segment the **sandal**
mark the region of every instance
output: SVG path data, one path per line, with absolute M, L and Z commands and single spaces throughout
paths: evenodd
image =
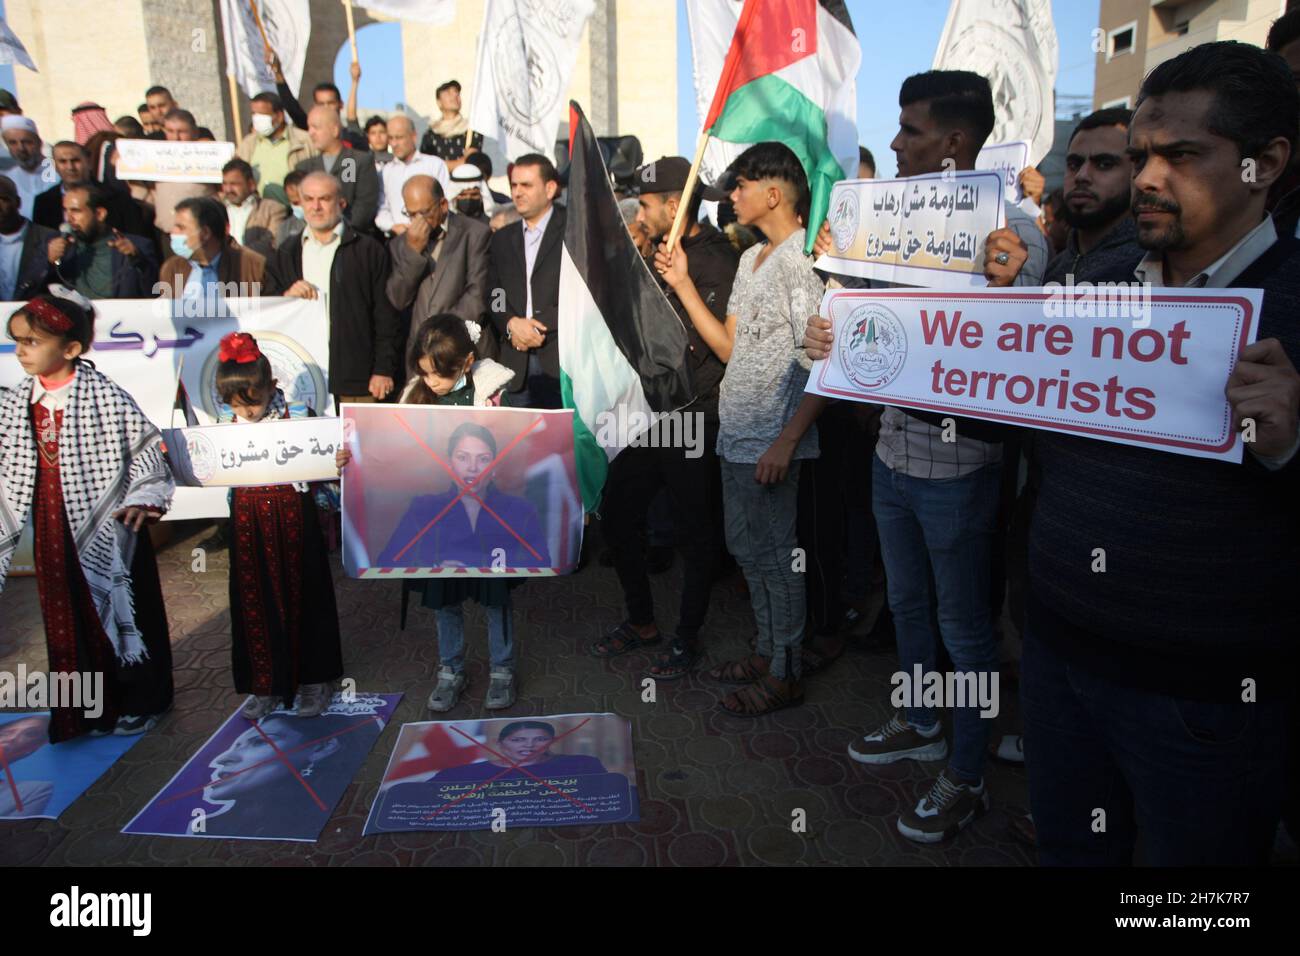
M 624 621 L 590 646 L 589 653 L 596 658 L 605 659 L 616 657 L 637 649 L 655 645 L 661 642 L 662 634 L 657 632 L 653 637 L 647 638 L 641 636 L 629 622 Z
M 738 689 L 725 697 L 719 703 L 720 708 L 732 716 L 748 718 L 755 718 L 802 703 L 804 697 L 802 684 L 800 680 L 785 681 L 768 675 L 761 679 Z
M 668 652 L 657 657 L 649 669 L 649 675 L 656 680 L 671 681 L 679 679 L 687 675 L 693 667 L 697 656 L 693 647 L 690 643 L 675 639 L 672 643 Z
M 741 684 L 751 684 L 764 678 L 770 673 L 770 659 L 757 654 L 753 654 L 746 658 L 720 665 L 708 671 L 708 676 L 714 680 L 726 683 Z

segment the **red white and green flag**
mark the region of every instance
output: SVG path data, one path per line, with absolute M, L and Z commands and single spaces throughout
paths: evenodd
M 725 152 L 735 155 L 746 146 L 763 141 L 781 141 L 797 155 L 807 175 L 811 192 L 811 210 L 806 247 L 810 249 L 828 209 L 832 184 L 846 177 L 856 177 L 858 150 L 856 119 L 856 79 L 862 53 L 843 0 L 743 0 L 688 0 L 688 14 L 694 52 L 697 93 L 709 88 L 715 89 L 700 128 L 716 140 L 735 146 Z M 714 69 L 719 37 L 726 36 L 729 24 L 735 25 L 719 69 Z M 716 179 L 719 170 L 707 170 Z

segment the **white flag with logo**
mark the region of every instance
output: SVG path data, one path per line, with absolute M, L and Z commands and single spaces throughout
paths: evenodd
M 220 5 L 226 56 L 226 74 L 235 76 L 237 82 L 250 98 L 261 92 L 274 91 L 276 87 L 274 76 L 265 61 L 264 45 L 247 0 L 222 0 Z M 308 0 L 257 0 L 259 14 L 268 40 L 279 59 L 288 87 L 297 96 L 300 86 L 310 34 L 311 17 Z
M 365 9 L 371 13 L 398 20 L 418 22 L 433 26 L 444 26 L 452 23 L 456 16 L 456 0 L 355 0 L 355 5 Z
M 470 126 L 497 143 L 508 160 L 529 152 L 552 155 L 581 36 L 594 7 L 594 0 L 487 0 L 479 43 L 474 86 L 470 92 L 471 105 Z
M 4 20 L 0 17 L 0 65 L 22 65 L 33 71 L 38 72 L 34 62 L 22 43 Z
M 1031 144 L 1029 163 L 1034 166 L 1050 152 L 1054 136 L 1054 87 L 1059 65 L 1058 43 L 1049 0 L 953 0 L 934 61 L 934 69 L 974 71 L 988 78 L 992 86 L 995 109 L 995 127 L 987 142 L 999 144 L 1021 139 Z

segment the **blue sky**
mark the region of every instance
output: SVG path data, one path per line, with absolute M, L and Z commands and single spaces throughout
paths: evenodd
M 858 140 L 874 152 L 883 173 L 893 174 L 893 163 L 888 147 L 897 129 L 897 93 L 903 78 L 930 67 L 948 9 L 949 0 L 847 0 L 847 5 L 863 47 L 863 66 L 858 78 Z M 1067 94 L 1083 98 L 1083 109 L 1087 111 L 1093 88 L 1094 56 L 1091 49 L 1092 30 L 1097 26 L 1100 0 L 1053 0 L 1052 6 L 1060 47 L 1060 69 L 1057 83 L 1058 101 Z M 358 33 L 359 54 L 365 70 L 359 95 L 361 106 L 390 108 L 404 100 L 402 56 L 398 24 L 373 24 Z M 675 2 L 678 7 L 678 112 L 679 152 L 690 157 L 698 134 L 693 87 L 690 46 L 684 0 L 642 0 L 657 3 Z M 349 53 L 345 42 L 336 57 L 334 81 L 347 93 Z M 0 66 L 0 86 L 13 90 L 13 67 Z M 635 128 L 619 131 L 635 134 Z

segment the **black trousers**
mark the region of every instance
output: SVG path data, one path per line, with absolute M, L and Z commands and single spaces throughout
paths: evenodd
M 677 544 L 685 565 L 677 636 L 694 642 L 706 616 L 715 568 L 722 541 L 720 472 L 716 454 L 717 422 L 706 422 L 699 457 L 689 459 L 684 448 L 628 447 L 613 460 L 607 479 L 602 530 L 614 558 L 614 566 L 622 586 L 630 623 L 645 626 L 655 621 L 652 593 L 644 555 L 647 513 L 659 489 L 666 489 L 671 503 Z
M 829 407 L 817 423 L 820 453 L 818 458 L 803 461 L 799 489 L 797 529 L 799 545 L 804 550 L 808 620 L 812 635 L 835 634 L 843 615 L 842 589 L 847 511 L 846 503 L 850 482 L 860 483 L 861 472 L 854 473 L 850 463 L 860 458 L 865 436 L 851 419 L 851 405 L 843 403 Z M 867 501 L 869 509 L 870 492 L 868 467 Z M 852 492 L 861 494 L 856 486 Z

